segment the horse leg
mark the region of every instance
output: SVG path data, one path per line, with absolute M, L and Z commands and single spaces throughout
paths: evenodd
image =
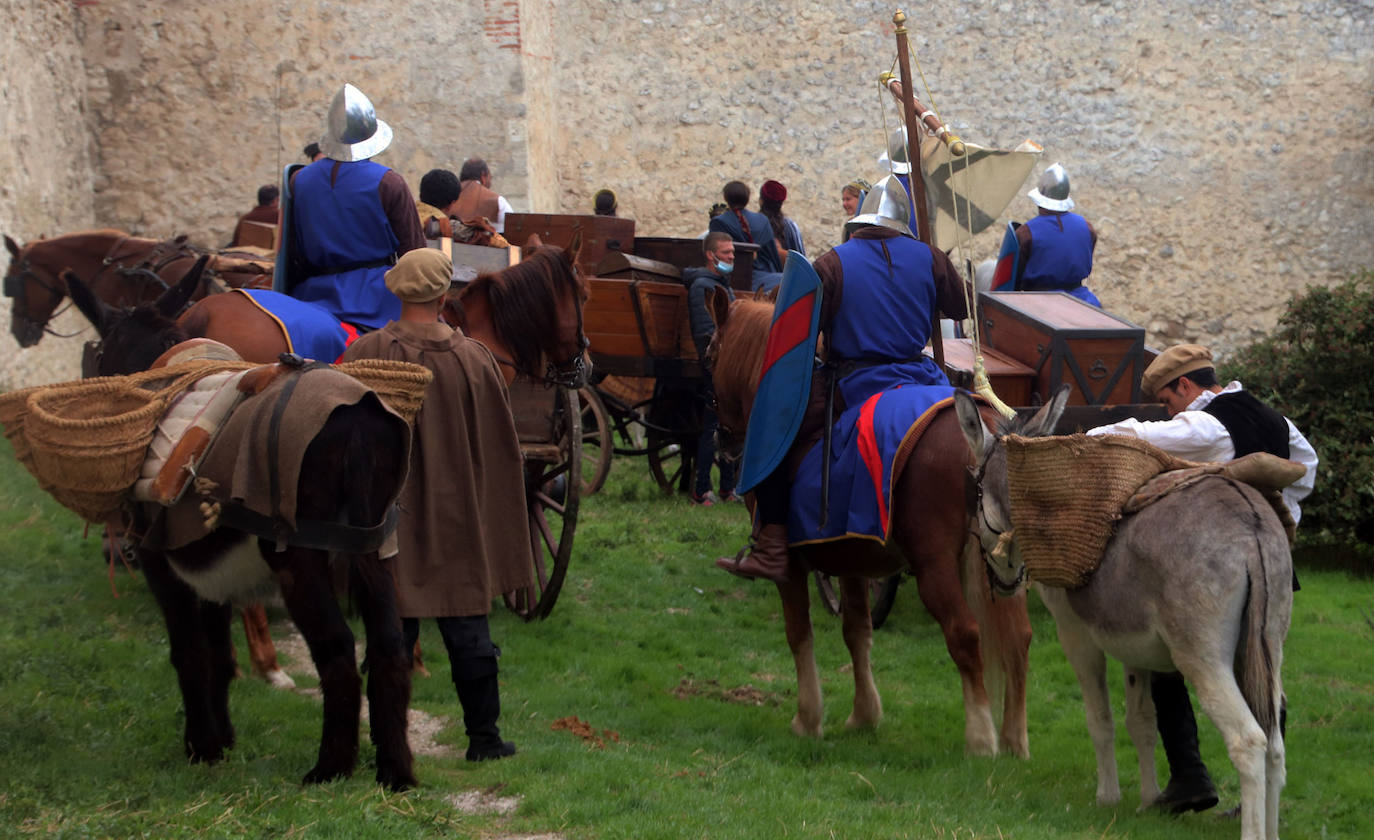
M 1266 774 L 1269 751 L 1269 741 L 1250 710 L 1238 685 L 1230 661 L 1211 663 L 1190 658 L 1182 659 L 1175 650 L 1174 659 L 1185 679 L 1194 686 L 1200 706 L 1221 732 L 1229 756 L 1238 773 L 1241 797 L 1241 837 L 1245 840 L 1260 840 L 1266 837 L 1269 785 Z
M 227 607 L 202 601 L 173 571 L 165 554 L 147 549 L 141 553 L 145 576 L 164 617 L 168 632 L 171 662 L 176 671 L 182 696 L 185 719 L 183 742 L 187 757 L 193 762 L 216 762 L 234 744 L 234 734 L 228 712 L 228 686 L 234 671 L 228 631 L 229 615 Z
M 1011 597 L 994 598 L 987 579 L 983 557 L 976 539 L 965 540 L 963 552 L 965 598 L 979 620 L 981 651 L 984 658 L 987 686 L 993 697 L 1000 691 L 1003 701 L 999 749 L 1021 758 L 1030 758 L 1026 709 L 1029 655 L 1032 633 L 1025 590 Z
M 919 595 L 926 609 L 939 624 L 945 637 L 947 649 L 961 676 L 965 713 L 965 750 L 970 754 L 992 756 L 998 753 L 998 737 L 983 677 L 979 626 L 963 594 L 956 562 L 946 562 L 917 546 L 909 539 L 903 539 L 903 554 L 910 559 L 917 582 Z
M 1150 688 L 1151 672 L 1123 666 L 1126 708 L 1126 727 L 1137 754 L 1140 779 L 1140 811 L 1144 811 L 1156 801 L 1160 793 L 1158 785 L 1155 752 L 1157 733 L 1156 714 Z
M 873 680 L 870 657 L 873 633 L 869 599 L 868 579 L 856 577 L 840 577 L 843 637 L 850 653 L 855 684 L 854 709 L 846 724 L 847 730 L 861 727 L 876 728 L 882 720 L 881 700 Z
M 294 682 L 281 668 L 278 661 L 275 647 L 270 634 L 268 619 L 264 607 L 261 603 L 254 603 L 242 608 L 241 615 L 249 652 L 252 673 L 261 677 L 275 688 L 284 689 L 294 688 Z
M 782 602 L 787 642 L 793 655 L 797 678 L 798 709 L 792 723 L 792 730 L 798 735 L 818 738 L 822 737 L 822 700 L 820 682 L 814 655 L 814 643 L 813 628 L 809 612 L 809 575 L 798 572 L 791 575 L 788 582 L 776 584 Z
M 335 599 L 327 552 L 291 547 L 275 555 L 273 543 L 260 540 L 260 547 L 277 572 L 288 611 L 307 643 L 319 677 L 323 701 L 323 728 L 317 763 L 304 777 L 303 784 L 317 783 L 351 775 L 357 760 L 361 698 L 361 680 L 356 663 L 354 637 Z
M 1086 723 L 1094 749 L 1097 767 L 1097 802 L 1101 805 L 1117 804 L 1121 798 L 1117 766 L 1114 754 L 1115 727 L 1106 678 L 1106 661 L 1104 653 L 1091 638 L 1074 613 L 1063 590 L 1039 586 L 1042 599 L 1054 618 L 1059 642 L 1078 680 L 1083 698 Z M 1148 678 L 1143 691 L 1149 695 Z M 1142 808 L 1154 803 L 1142 801 Z
M 407 737 L 407 711 L 411 694 L 411 672 L 397 608 L 392 574 L 385 561 L 380 561 L 375 552 L 356 558 L 351 567 L 351 587 L 366 630 L 367 691 L 369 703 L 370 734 L 377 751 L 377 781 L 392 791 L 406 790 L 418 784 L 413 773 L 412 756 Z

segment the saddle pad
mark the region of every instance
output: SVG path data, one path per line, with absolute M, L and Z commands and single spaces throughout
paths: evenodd
M 238 387 L 248 371 L 229 371 L 206 376 L 196 381 L 172 400 L 159 423 L 133 491 L 135 500 L 154 502 L 166 506 L 172 505 L 180 499 L 209 447 L 234 409 L 247 395 Z
M 1145 482 L 1122 506 L 1122 515 L 1128 515 L 1139 511 L 1170 494 L 1195 485 L 1206 477 L 1213 475 L 1248 484 L 1261 492 L 1274 510 L 1285 530 L 1291 546 L 1296 536 L 1296 524 L 1280 493 L 1282 489 L 1302 477 L 1305 471 L 1302 465 L 1265 453 L 1254 453 L 1224 464 L 1209 464 L 1163 472 Z

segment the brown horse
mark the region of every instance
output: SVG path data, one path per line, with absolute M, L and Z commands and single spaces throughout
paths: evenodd
M 181 280 L 205 251 L 188 244 L 184 236 L 164 241 L 135 237 L 118 230 L 98 229 L 37 240 L 20 247 L 9 235 L 3 238 L 12 258 L 4 279 L 4 294 L 12 299 L 11 332 L 22 348 L 32 346 L 40 341 L 63 299 L 69 295 L 61 273 L 69 268 L 82 278 L 98 298 L 114 306 L 131 306 L 152 301 Z M 271 286 L 271 264 L 246 252 L 214 254 L 193 297 L 204 297 L 209 291 L 235 287 L 262 288 Z
M 921 436 L 903 471 L 893 479 L 891 541 L 886 545 L 863 539 L 840 540 L 793 549 L 792 563 L 839 578 L 841 584 L 843 635 L 852 659 L 855 684 L 854 708 L 846 726 L 877 726 L 883 713 L 868 659 L 873 639 L 868 597 L 868 579 L 888 577 L 905 569 L 915 575 L 922 602 L 941 627 L 949 654 L 960 672 L 965 709 L 965 746 L 971 754 L 994 755 L 1001 749 L 1022 757 L 1029 755 L 1025 711 L 1027 662 L 1031 631 L 1024 595 L 993 601 L 976 543 L 971 544 L 964 490 L 971 462 L 954 410 L 942 409 Z M 711 303 L 718 328 L 707 358 L 713 370 L 722 452 L 738 454 L 744 441 L 734 431 L 746 429 L 772 313 L 771 304 L 740 300 L 730 304 L 724 295 L 715 295 Z M 820 736 L 822 715 L 820 682 L 814 658 L 807 575 L 792 573 L 789 583 L 779 585 L 787 637 L 798 673 L 798 709 L 791 726 L 798 735 Z M 984 679 L 985 658 L 991 665 L 988 676 L 1004 684 L 1003 720 L 999 740 Z

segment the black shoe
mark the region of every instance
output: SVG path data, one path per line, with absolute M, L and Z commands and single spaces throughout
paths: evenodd
M 1219 800 L 1216 789 L 1208 776 L 1190 778 L 1184 782 L 1171 778 L 1168 784 L 1154 802 L 1154 806 L 1167 813 L 1176 815 L 1194 811 L 1203 811 L 1216 806 Z
M 512 742 L 504 741 L 497 742 L 479 747 L 475 745 L 469 747 L 466 752 L 466 760 L 474 762 L 499 759 L 511 756 L 517 752 L 516 747 Z

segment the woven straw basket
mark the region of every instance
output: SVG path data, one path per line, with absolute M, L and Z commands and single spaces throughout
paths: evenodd
M 433 373 L 425 367 L 405 362 L 375 359 L 363 359 L 333 365 L 336 369 L 350 375 L 377 393 L 384 403 L 408 422 L 413 424 L 423 401 L 425 389 L 433 378 Z
M 24 429 L 29 397 L 45 386 L 36 386 L 7 393 L 0 396 L 0 424 L 3 424 L 5 437 L 10 441 L 16 459 L 32 474 L 36 475 L 31 450 Z
M 165 396 L 131 386 L 114 377 L 33 389 L 27 401 L 27 416 L 23 421 L 23 434 L 27 439 L 32 462 L 31 470 L 58 501 L 87 520 L 100 523 L 119 509 L 130 487 L 134 484 L 166 403 Z
M 1115 435 L 1095 436 L 1077 435 L 1029 438 L 1010 434 L 1004 440 L 1008 458 L 1008 486 L 1013 526 L 1029 578 L 1053 586 L 1071 589 L 1083 585 L 1096 568 L 1121 516 L 1122 505 L 1144 482 L 1163 471 L 1184 463 L 1140 439 Z

